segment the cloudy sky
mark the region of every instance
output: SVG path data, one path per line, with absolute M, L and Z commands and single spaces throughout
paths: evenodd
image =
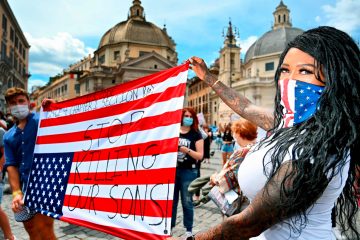
M 126 20 L 132 0 L 58 0 L 54 1 L 42 0 L 8 0 L 11 7 L 30 45 L 30 72 L 29 89 L 34 85 L 44 85 L 48 80 L 50 76 L 55 76 L 71 64 L 76 62 L 94 51 L 104 33 L 119 22 Z M 179 63 L 194 55 L 204 58 L 209 65 L 218 57 L 218 53 L 223 43 L 222 33 L 227 26 L 230 19 L 239 32 L 239 39 L 243 55 L 255 40 L 271 29 L 273 21 L 273 12 L 281 0 L 181 0 L 142 0 L 147 20 L 162 28 L 165 23 L 169 34 L 175 40 L 179 57 Z M 360 0 L 283 0 L 290 10 L 293 26 L 305 30 L 322 25 L 328 25 L 336 27 L 350 34 L 356 41 L 360 41 Z

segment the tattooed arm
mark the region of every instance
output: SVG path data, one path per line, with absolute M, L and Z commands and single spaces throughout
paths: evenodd
M 268 130 L 272 128 L 274 124 L 274 117 L 272 112 L 266 109 L 257 106 L 252 103 L 245 97 L 239 94 L 233 89 L 220 82 L 215 75 L 211 74 L 206 65 L 204 61 L 200 58 L 196 57 L 191 57 L 190 61 L 192 65 L 192 69 L 200 79 L 204 81 L 212 87 L 213 89 L 226 104 L 233 110 L 241 116 L 254 123 L 259 126 L 265 130 Z

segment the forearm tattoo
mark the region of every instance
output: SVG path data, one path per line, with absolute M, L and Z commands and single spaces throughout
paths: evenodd
M 238 93 L 233 89 L 230 88 L 221 82 L 216 82 L 217 80 L 216 76 L 208 72 L 205 77 L 205 82 L 209 84 L 223 101 L 233 110 L 241 116 L 246 119 L 254 123 L 259 126 L 265 130 L 269 130 L 273 128 L 274 122 L 274 117 L 272 112 L 257 106 L 252 103 L 245 97 Z

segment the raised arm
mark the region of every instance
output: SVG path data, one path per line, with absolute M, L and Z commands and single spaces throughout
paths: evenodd
M 273 127 L 274 123 L 274 117 L 272 111 L 255 105 L 249 100 L 245 97 L 239 94 L 233 89 L 220 82 L 215 75 L 211 74 L 202 58 L 193 57 L 189 59 L 192 65 L 192 69 L 200 79 L 206 82 L 219 96 L 229 107 L 241 116 L 259 126 L 265 130 L 269 130 Z

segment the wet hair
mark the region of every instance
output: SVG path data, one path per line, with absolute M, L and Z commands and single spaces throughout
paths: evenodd
M 29 95 L 28 94 L 24 89 L 16 87 L 14 87 L 7 89 L 7 90 L 5 94 L 5 98 L 6 102 L 8 102 L 13 98 L 20 95 L 24 96 L 30 101 Z
M 238 134 L 244 139 L 251 141 L 254 141 L 257 137 L 257 126 L 251 122 L 243 118 L 241 118 L 241 119 L 234 122 L 233 123 L 231 127 L 232 132 Z
M 197 116 L 197 115 L 194 109 L 190 107 L 184 107 L 182 111 L 182 115 L 181 119 L 185 118 L 184 117 L 185 112 L 189 111 L 193 119 L 193 124 L 191 126 L 192 129 L 198 132 L 199 131 L 198 126 L 199 128 L 199 122 Z M 182 125 L 182 122 L 181 123 Z
M 300 233 L 302 228 L 306 227 L 307 219 L 306 212 L 310 204 L 314 204 L 307 199 L 309 195 L 320 197 L 331 180 L 342 171 L 347 162 L 348 157 L 350 154 L 350 167 L 343 191 L 339 197 L 336 206 L 337 213 L 340 225 L 349 239 L 360 239 L 360 236 L 356 221 L 358 209 L 357 199 L 354 192 L 353 185 L 356 179 L 356 169 L 360 164 L 358 151 L 360 147 L 360 53 L 359 48 L 349 35 L 332 27 L 319 27 L 307 31 L 297 37 L 289 43 L 280 58 L 275 77 L 276 90 L 273 134 L 261 144 L 267 144 L 271 141 L 276 141 L 276 145 L 272 148 L 271 161 L 273 168 L 268 174 L 269 179 L 277 173 L 286 154 L 289 153 L 295 158 L 290 165 L 293 169 L 282 182 L 280 188 L 280 209 L 286 209 L 288 214 L 298 216 L 291 219 L 290 225 L 294 232 Z M 289 128 L 283 128 L 281 97 L 278 82 L 280 75 L 280 68 L 286 55 L 291 48 L 296 48 L 312 56 L 315 60 L 315 76 L 320 80 L 320 71 L 323 75 L 325 80 L 325 88 L 317 104 L 318 109 L 312 117 L 301 123 Z M 292 188 L 287 187 L 286 183 L 290 178 L 292 182 Z

